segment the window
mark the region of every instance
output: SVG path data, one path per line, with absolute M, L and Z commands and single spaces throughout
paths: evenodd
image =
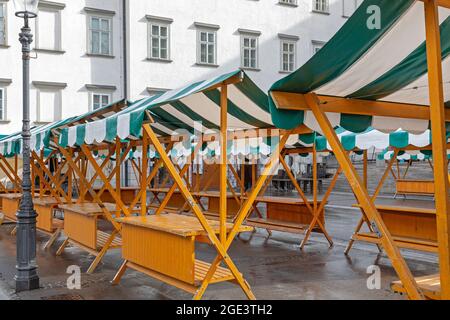
M 39 81 L 33 81 L 32 83 L 37 92 L 36 101 L 36 123 L 48 123 L 60 120 L 62 117 L 62 90 L 68 87 L 66 83 L 49 82 Z
M 174 19 L 147 15 L 146 17 L 148 21 L 148 59 L 153 59 L 166 61 L 170 62 L 170 26 Z
M 36 119 L 38 123 L 50 123 L 61 119 L 61 93 L 59 90 L 47 89 L 38 89 L 37 114 L 37 119 Z
M 50 50 L 57 51 L 61 50 L 61 20 L 60 7 L 54 7 L 45 5 L 39 7 L 39 13 L 36 19 L 36 40 L 35 44 L 37 49 Z
M 356 0 L 343 0 L 343 17 L 349 18 L 354 12 L 358 6 L 358 1 Z
M 292 72 L 295 70 L 296 66 L 296 41 L 284 39 L 282 39 L 281 42 L 281 71 L 284 72 Z
M 110 18 L 94 16 L 89 17 L 89 53 L 99 55 L 112 55 L 112 19 Z
M 313 55 L 314 55 L 322 49 L 322 47 L 326 44 L 323 42 L 317 41 L 313 41 L 312 44 L 313 51 Z
M 5 91 L 7 91 L 3 88 L 0 88 L 0 121 L 6 120 L 6 111 L 5 113 L 6 105 L 6 96 Z
M 0 45 L 6 45 L 6 3 L 0 2 Z
M 297 0 L 279 0 L 279 3 L 284 4 L 292 5 L 296 6 L 297 4 Z
M 151 45 L 150 52 L 150 58 L 156 59 L 169 60 L 169 26 L 161 24 L 151 23 L 150 26 L 150 47 Z
M 198 63 L 203 64 L 209 64 L 213 65 L 217 63 L 216 60 L 216 31 L 212 30 L 211 31 L 205 30 L 198 30 Z
M 259 61 L 258 60 L 258 38 L 260 33 L 255 32 L 248 33 L 240 30 L 241 34 L 241 67 L 246 68 L 253 69 L 257 69 Z
M 106 106 L 110 104 L 110 98 L 111 98 L 110 94 L 105 94 L 93 93 L 92 96 L 92 110 L 96 110 Z
M 313 0 L 313 11 L 318 12 L 325 13 L 329 13 L 329 1 L 327 0 Z

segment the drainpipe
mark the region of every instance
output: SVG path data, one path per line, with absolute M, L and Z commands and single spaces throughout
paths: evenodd
M 123 58 L 123 91 L 124 99 L 128 101 L 128 49 L 128 40 L 127 35 L 128 25 L 127 12 L 127 0 L 122 0 L 122 18 L 123 26 L 122 24 L 123 34 L 123 54 L 122 52 Z M 127 188 L 129 185 L 129 171 L 128 160 L 126 160 L 124 164 L 124 184 Z

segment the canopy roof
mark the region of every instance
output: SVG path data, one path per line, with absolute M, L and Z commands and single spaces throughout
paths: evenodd
M 410 146 L 415 147 L 418 149 L 426 147 L 431 145 L 431 133 L 429 129 L 420 134 L 414 134 L 401 130 L 390 133 L 384 133 L 372 128 L 370 128 L 361 133 L 353 133 L 342 128 L 337 128 L 336 132 L 345 150 L 366 150 L 371 148 L 375 148 L 381 150 L 388 148 L 395 148 L 402 149 Z M 331 150 L 331 148 L 324 136 L 316 137 L 316 147 L 318 151 L 324 151 Z
M 99 120 L 109 116 L 125 108 L 127 104 L 124 100 L 120 100 L 111 104 L 95 110 L 90 111 L 75 117 L 71 117 L 40 126 L 33 127 L 31 130 L 31 150 L 38 151 L 50 146 L 52 131 L 86 122 Z M 0 139 L 0 154 L 8 157 L 22 153 L 22 141 L 21 132 L 18 132 Z
M 395 108 L 400 108 L 405 104 L 428 106 L 429 102 L 425 33 L 424 5 L 422 1 L 408 0 L 365 0 L 347 22 L 325 46 L 303 66 L 293 73 L 275 83 L 270 90 L 270 108 L 273 122 L 278 128 L 289 129 L 304 124 L 316 131 L 320 130 L 311 112 L 302 110 L 284 110 L 280 108 L 283 101 L 277 97 L 277 93 L 292 93 L 303 94 L 314 92 L 330 106 L 334 103 L 342 102 L 342 98 L 360 101 L 359 107 L 363 110 L 365 106 L 364 101 L 379 101 L 395 103 Z M 429 128 L 429 121 L 424 119 L 412 119 L 411 115 L 399 118 L 353 114 L 328 113 L 328 117 L 333 126 L 340 126 L 352 132 L 362 132 L 371 127 L 388 133 L 400 129 L 416 133 L 423 132 Z M 441 37 L 443 77 L 446 106 L 450 108 L 450 8 L 439 7 Z M 380 8 L 380 28 L 368 28 L 371 9 L 374 4 Z M 297 100 L 298 106 L 303 102 Z
M 107 142 L 112 142 L 117 136 L 122 139 L 138 139 L 141 135 L 143 121 L 154 120 L 151 125 L 157 135 L 164 136 L 170 136 L 182 129 L 194 132 L 194 126 L 198 131 L 206 132 L 210 129 L 218 129 L 220 124 L 220 87 L 223 83 L 228 84 L 228 129 L 242 130 L 258 128 L 274 128 L 269 110 L 267 95 L 255 85 L 253 81 L 241 69 L 202 81 L 198 81 L 168 92 L 139 100 L 124 110 L 104 119 L 76 126 L 62 130 L 59 143 L 62 147 Z M 196 123 L 201 125 L 196 128 Z

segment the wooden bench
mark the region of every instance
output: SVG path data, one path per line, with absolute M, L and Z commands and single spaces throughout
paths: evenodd
M 247 225 L 283 232 L 300 233 L 304 233 L 309 227 L 313 219 L 313 216 L 305 204 L 301 199 L 295 198 L 268 196 L 256 197 L 255 203 L 263 203 L 266 207 L 266 218 L 256 218 L 252 217 L 247 219 Z M 325 218 L 324 211 L 323 209 L 319 215 L 319 219 L 325 226 Z M 322 232 L 320 228 L 314 227 L 313 232 Z M 311 206 L 313 206 L 313 202 L 309 199 L 308 200 Z M 318 201 L 318 208 L 322 202 Z
M 396 182 L 396 195 L 400 194 L 405 196 L 408 195 L 434 195 L 434 180 L 423 180 L 401 179 L 397 179 Z
M 202 191 L 200 192 L 192 192 L 192 195 L 199 200 L 203 198 L 207 198 L 208 202 L 207 212 L 212 216 L 216 215 L 217 216 L 219 215 L 220 207 L 220 191 Z M 239 211 L 241 207 L 241 203 L 237 201 L 232 192 L 227 192 L 227 218 L 231 219 L 234 218 Z M 239 192 L 235 196 L 240 197 Z
M 375 201 L 375 206 L 380 214 L 395 243 L 401 248 L 430 252 L 437 252 L 437 248 L 436 211 L 434 201 L 422 200 L 379 199 Z M 351 240 L 372 243 L 379 245 L 381 241 L 376 233 L 372 232 L 361 232 L 359 227 L 352 236 Z M 360 205 L 354 205 L 356 208 Z
M 50 236 L 49 240 L 48 240 L 44 246 L 44 249 L 46 249 L 53 245 L 53 244 L 61 233 L 64 227 L 64 220 L 55 218 L 54 212 L 58 207 L 59 202 L 53 197 L 44 197 L 42 198 L 37 198 L 33 199 L 34 208 L 37 214 L 36 228 L 37 230 Z M 63 202 L 65 200 L 61 199 Z
M 98 220 L 103 217 L 104 213 L 97 203 L 81 203 L 79 204 L 67 204 L 59 205 L 59 208 L 63 210 L 64 214 L 64 233 L 67 237 L 59 249 L 56 254 L 61 255 L 66 247 L 69 243 L 95 256 L 95 258 L 88 269 L 87 273 L 92 273 L 108 250 L 121 247 L 121 240 L 115 228 L 111 233 L 99 230 L 98 225 Z M 104 203 L 106 209 L 113 213 L 116 209 L 116 204 Z
M 183 211 L 188 211 L 190 207 L 186 206 L 185 207 L 186 201 L 182 194 L 177 189 L 172 195 L 167 205 L 166 206 L 165 211 L 169 211 L 175 213 L 179 213 L 183 208 Z M 169 188 L 149 188 L 148 191 L 152 192 L 152 193 L 157 201 L 153 201 L 150 203 L 148 207 L 154 209 L 154 210 L 158 209 L 160 203 L 159 197 L 158 199 L 159 194 L 167 194 L 169 190 Z
M 441 296 L 440 275 L 436 274 L 437 275 L 431 275 L 416 277 L 415 280 L 419 288 L 426 298 L 430 300 L 440 300 Z M 406 290 L 400 280 L 391 282 L 391 288 L 394 292 L 402 294 L 406 294 Z
M 131 204 L 133 201 L 137 193 L 140 189 L 139 187 L 122 187 L 120 190 L 120 197 L 123 203 L 127 205 Z M 105 190 L 102 194 L 100 198 L 102 202 L 109 203 L 115 203 L 115 200 L 109 191 L 110 190 Z M 94 200 L 89 192 L 85 195 L 85 198 L 86 202 L 93 202 Z M 94 188 L 93 190 L 97 193 L 102 189 L 100 188 Z
M 129 217 L 117 219 L 122 225 L 122 254 L 124 261 L 113 280 L 112 284 L 118 284 L 126 269 L 131 268 L 173 286 L 194 294 L 202 283 L 210 267 L 209 263 L 195 259 L 195 245 L 197 240 L 203 242 L 207 239 L 207 235 L 197 218 L 185 215 L 171 214 L 161 214 L 142 217 Z M 227 268 L 219 267 L 213 277 L 211 283 L 234 281 L 234 276 Z M 215 221 L 208 221 L 215 233 L 219 234 L 219 223 Z M 252 231 L 251 227 L 242 226 L 238 232 Z M 226 229 L 231 230 L 233 224 L 228 224 Z

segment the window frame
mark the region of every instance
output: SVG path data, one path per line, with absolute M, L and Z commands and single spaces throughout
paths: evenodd
M 45 124 L 50 123 L 61 120 L 62 118 L 62 89 L 49 87 L 38 87 L 36 91 L 37 91 L 36 112 L 36 119 L 35 123 L 38 124 Z M 56 94 L 57 96 L 58 101 L 58 105 L 55 106 L 55 108 L 59 108 L 59 110 L 53 110 L 54 114 L 53 115 L 53 120 L 49 121 L 45 121 L 42 119 L 41 112 L 41 93 L 44 92 L 52 92 Z
M 279 3 L 284 5 L 293 6 L 298 6 L 298 0 L 279 0 Z
M 312 54 L 313 56 L 317 53 L 325 46 L 326 42 L 313 40 L 312 43 Z M 317 48 L 319 48 L 320 49 L 316 51 Z
M 197 62 L 195 62 L 199 65 L 212 66 L 217 66 L 218 64 L 217 58 L 218 44 L 218 36 L 217 29 L 209 28 L 201 27 L 203 28 L 197 28 Z M 201 61 L 201 47 L 202 45 L 201 36 L 202 32 L 207 34 L 206 39 L 207 39 L 205 43 L 207 47 L 206 60 L 208 60 L 208 44 L 210 43 L 208 40 L 208 34 L 213 34 L 214 36 L 214 40 L 213 44 L 214 49 L 213 62 L 209 62 L 207 61 L 205 62 Z
M 256 33 L 249 33 L 241 32 L 240 42 L 241 60 L 241 68 L 251 70 L 259 70 L 259 37 L 260 35 Z M 255 65 L 256 66 L 252 67 L 250 61 L 251 61 L 250 54 L 249 57 L 249 61 L 250 65 L 246 66 L 245 65 L 245 50 L 249 50 L 251 52 L 253 49 L 255 52 Z M 250 39 L 249 43 L 251 40 L 255 40 L 255 48 L 252 48 L 250 45 L 247 49 L 245 46 L 245 39 Z
M 354 5 L 352 14 L 355 12 L 358 7 L 358 1 L 356 0 L 342 0 L 342 17 L 347 18 L 349 18 L 351 15 L 346 15 L 345 8 L 345 2 L 348 1 L 353 1 L 353 3 Z
M 280 72 L 283 73 L 291 73 L 295 71 L 297 66 L 297 48 L 298 40 L 285 38 L 281 38 L 280 41 Z M 293 45 L 294 50 L 292 54 L 289 50 L 287 53 L 289 55 L 293 55 L 294 58 L 292 70 L 285 70 L 284 67 L 284 55 L 285 53 L 284 48 L 284 44 Z M 288 61 L 288 67 L 291 61 Z
M 88 24 L 87 29 L 88 37 L 87 35 L 88 44 L 87 42 L 88 51 L 87 51 L 89 55 L 99 56 L 112 57 L 113 55 L 113 18 L 112 16 L 92 13 L 88 13 Z M 101 52 L 101 36 L 99 39 L 99 52 L 97 53 L 93 52 L 92 33 L 94 29 L 91 28 L 93 19 L 99 19 L 99 24 L 103 20 L 107 20 L 109 23 L 109 32 L 108 30 L 109 35 L 108 39 L 109 43 L 109 52 L 106 54 Z M 105 32 L 100 29 L 96 32 Z
M 3 19 L 4 29 L 4 39 L 3 44 L 0 40 L 0 46 L 7 47 L 8 45 L 8 4 L 6 1 L 2 1 L 0 0 L 0 6 L 3 6 L 4 9 L 3 10 L 4 15 Z
M 35 36 L 35 50 L 52 51 L 62 51 L 62 17 L 61 12 L 62 8 L 53 7 L 47 6 L 40 6 L 38 11 L 45 11 L 49 12 L 56 13 L 55 29 L 56 27 L 55 33 L 55 47 L 53 48 L 42 47 L 39 43 L 40 32 L 39 29 L 39 13 L 35 20 L 35 29 L 36 27 Z
M 149 20 L 148 23 L 148 49 L 147 58 L 153 60 L 157 60 L 171 62 L 171 22 L 167 21 Z M 153 57 L 153 34 L 152 32 L 153 26 L 158 26 L 159 30 L 158 43 L 159 41 L 158 57 Z M 167 42 L 167 49 L 166 58 L 161 58 L 161 28 L 163 27 L 167 28 L 167 34 L 166 38 Z
M 1 107 L 0 114 L 0 122 L 5 121 L 7 121 L 7 109 L 6 111 L 7 105 L 7 97 L 6 88 L 2 86 L 0 86 L 1 97 L 0 102 L 0 109 Z
M 329 14 L 330 14 L 330 5 L 329 0 L 313 0 L 312 3 L 312 11 L 316 13 Z M 319 9 L 317 3 L 321 3 L 320 7 Z
M 111 104 L 112 98 L 112 93 L 102 92 L 91 92 L 90 95 L 90 100 L 91 98 L 90 105 L 90 110 L 93 111 L 100 109 L 103 107 L 108 105 Z M 105 105 L 100 105 L 99 108 L 94 108 L 94 98 L 96 95 L 100 97 L 100 104 L 102 104 L 102 98 L 106 96 L 107 98 L 108 96 L 108 103 Z

